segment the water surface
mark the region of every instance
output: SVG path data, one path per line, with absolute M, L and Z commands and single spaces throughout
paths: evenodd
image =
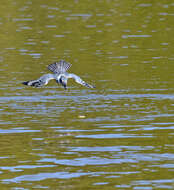
M 174 81 L 173 72 L 174 68 L 173 63 L 174 59 L 173 48 L 173 3 L 169 1 L 127 1 L 111 0 L 93 1 L 89 0 L 85 1 L 72 0 L 68 1 L 22 1 L 10 0 L 2 4 L 0 8 L 0 35 L 1 39 L 0 48 L 0 145 L 0 187 L 4 189 L 104 189 L 136 189 L 173 189 L 174 179 L 173 175 L 174 167 L 173 159 L 174 115 L 173 111 L 174 103 L 173 85 Z M 39 77 L 43 74 L 48 72 L 47 65 L 60 59 L 64 59 L 72 64 L 70 71 L 79 75 L 86 81 L 95 85 L 97 89 L 88 89 L 77 84 L 73 81 L 68 82 L 68 91 L 64 89 L 53 81 L 43 88 L 34 88 L 22 86 L 21 82 Z

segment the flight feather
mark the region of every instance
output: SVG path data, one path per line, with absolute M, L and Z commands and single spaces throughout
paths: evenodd
M 49 65 L 48 64 L 48 69 L 54 73 L 55 74 L 65 73 L 71 66 L 71 64 L 63 60 L 59 60 L 61 61 L 53 63 Z

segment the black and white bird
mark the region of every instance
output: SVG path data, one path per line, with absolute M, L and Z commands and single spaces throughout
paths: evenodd
M 95 88 L 95 87 L 89 84 L 84 81 L 78 76 L 72 73 L 68 73 L 66 72 L 71 66 L 71 64 L 63 60 L 58 61 L 60 62 L 56 62 L 52 64 L 48 65 L 47 69 L 48 68 L 54 74 L 46 74 L 42 76 L 38 79 L 36 80 L 32 80 L 24 82 L 22 84 L 30 86 L 39 87 L 43 86 L 48 84 L 48 83 L 51 79 L 55 79 L 57 83 L 61 84 L 66 90 L 67 88 L 67 82 L 69 78 L 72 78 L 78 83 L 89 88 Z

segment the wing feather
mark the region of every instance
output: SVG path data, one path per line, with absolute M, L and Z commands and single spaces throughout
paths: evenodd
M 95 86 L 89 84 L 84 81 L 78 76 L 74 74 L 71 74 L 71 78 L 72 78 L 78 83 L 89 88 L 95 88 Z
M 53 63 L 49 65 L 48 64 L 48 69 L 55 74 L 64 73 L 71 67 L 71 64 L 63 60 L 59 60 L 61 61 Z

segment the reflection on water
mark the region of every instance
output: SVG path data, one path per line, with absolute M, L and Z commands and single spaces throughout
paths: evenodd
M 173 175 L 174 164 L 173 143 L 174 116 L 173 111 L 174 101 L 173 86 L 174 82 L 173 71 L 173 3 L 169 2 L 121 1 L 116 0 L 110 1 L 81 1 L 75 0 L 70 2 L 62 1 L 19 1 L 14 0 L 5 2 L 0 8 L 1 12 L 0 21 L 0 34 L 1 38 L 0 51 L 1 74 L 0 79 L 0 167 L 0 186 L 4 189 L 85 189 L 173 189 L 174 180 Z M 70 71 L 80 75 L 83 79 L 96 85 L 97 89 L 90 89 L 80 86 L 73 81 L 69 81 L 67 91 L 53 81 L 43 88 L 34 88 L 23 86 L 21 82 L 37 78 L 41 75 L 48 72 L 45 66 L 60 59 L 64 59 L 74 64 Z

